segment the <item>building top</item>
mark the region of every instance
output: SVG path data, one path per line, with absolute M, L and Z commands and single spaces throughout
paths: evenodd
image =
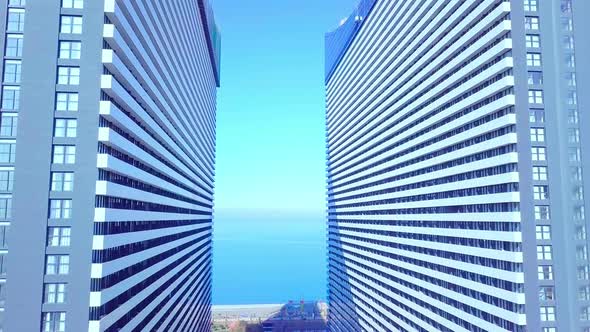
M 220 85 L 220 62 L 221 42 L 221 38 L 219 30 L 216 24 L 212 6 L 208 0 L 199 0 L 198 2 L 202 21 L 204 25 L 205 34 L 208 36 L 207 40 L 209 52 L 214 71 L 216 81 L 218 88 Z
M 325 37 L 325 81 L 328 82 L 333 73 L 360 29 L 363 23 L 365 18 L 370 12 L 378 0 L 361 0 L 359 4 L 352 14 L 342 21 L 339 27 L 335 30 L 326 34 Z

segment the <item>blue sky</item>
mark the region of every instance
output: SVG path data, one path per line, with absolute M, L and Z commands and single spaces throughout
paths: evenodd
M 213 0 L 214 11 L 222 37 L 221 84 L 218 96 L 217 156 L 215 204 L 213 299 L 214 304 L 280 303 L 290 300 L 325 298 L 326 272 L 324 213 L 325 209 L 324 62 L 324 33 L 337 27 L 341 19 L 351 13 L 358 0 Z
M 337 27 L 339 21 L 353 10 L 357 0 L 213 0 L 215 14 L 222 36 L 221 87 L 218 98 L 216 209 L 269 209 L 284 211 L 324 211 L 325 175 L 323 49 L 323 34 Z

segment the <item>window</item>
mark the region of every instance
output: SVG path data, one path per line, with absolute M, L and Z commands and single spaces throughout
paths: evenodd
M 9 0 L 8 5 L 11 6 L 17 6 L 24 7 L 26 3 L 26 0 Z
M 62 199 L 50 199 L 50 208 L 49 219 L 70 219 L 72 212 L 72 200 Z
M 74 146 L 60 145 L 56 145 L 53 149 L 53 164 L 75 164 L 75 159 L 76 147 Z
M 548 187 L 549 186 L 545 186 L 541 185 L 542 186 L 533 186 L 534 192 L 534 199 L 538 200 L 542 200 L 547 199 L 549 198 Z
M 14 171 L 13 171 L 3 170 L 5 171 L 0 171 L 0 191 L 11 191 L 13 190 L 14 176 Z
M 552 258 L 552 246 L 550 245 L 538 245 L 537 248 L 537 259 L 540 260 L 551 260 Z
M 6 302 L 6 281 L 4 280 L 0 280 L 0 306 L 4 307 Z
M 578 207 L 574 207 L 574 218 L 578 220 L 584 220 L 585 218 L 585 207 L 583 206 L 576 206 Z
M 542 322 L 549 321 L 555 321 L 555 307 L 551 306 L 541 306 L 540 309 L 540 314 L 541 320 Z
M 54 128 L 54 137 L 66 137 L 71 138 L 76 137 L 77 133 L 77 119 L 55 119 Z
M 532 30 L 539 30 L 539 18 L 534 16 L 526 16 L 525 19 L 525 29 Z
M 0 163 L 14 163 L 15 161 L 16 145 L 13 143 L 0 143 Z
M 571 87 L 576 87 L 577 84 L 576 79 L 576 73 L 572 72 L 564 74 L 567 81 L 568 86 Z
M 65 312 L 43 312 L 42 332 L 65 332 L 66 314 Z
M 579 114 L 577 110 L 569 110 L 568 113 L 568 123 L 571 124 L 578 124 L 579 122 Z
M 551 226 L 536 226 L 536 239 L 539 240 L 550 240 L 551 238 Z
M 83 7 L 83 0 L 62 0 L 62 8 L 69 8 L 82 9 Z
M 9 226 L 5 225 L 1 225 L 3 226 L 0 226 L 0 248 L 5 249 L 7 249 L 8 241 L 7 242 L 8 236 Z
M 52 175 L 51 191 L 73 191 L 74 181 L 74 173 L 70 172 L 53 172 Z
M 566 56 L 565 63 L 567 67 L 572 69 L 575 68 L 575 56 L 572 54 Z
M 3 195 L 1 196 L 0 197 L 0 219 L 5 219 L 3 220 L 10 219 L 12 216 L 12 197 L 7 195 Z
M 62 66 L 58 67 L 58 77 L 57 84 L 68 85 L 79 85 L 80 73 L 80 68 L 78 67 L 65 67 Z
M 589 266 L 578 266 L 577 269 L 577 276 L 578 280 L 589 280 L 590 275 L 590 271 L 588 267 Z
M 561 10 L 563 14 L 571 14 L 572 12 L 572 1 L 570 0 L 561 0 Z
M 8 32 L 21 32 L 21 34 L 24 30 L 24 23 L 25 13 L 24 9 L 18 9 L 10 8 L 8 12 L 7 29 Z
M 547 179 L 547 167 L 541 166 L 534 166 L 533 169 L 533 180 L 538 181 L 546 181 Z
M 538 35 L 529 35 L 527 34 L 525 38 L 526 43 L 526 47 L 531 48 L 539 48 L 540 46 L 540 36 Z
M 577 186 L 573 188 L 573 193 L 572 198 L 575 200 L 582 200 L 584 199 L 583 188 L 582 186 Z
M 46 260 L 46 275 L 67 275 L 69 272 L 69 255 L 47 255 Z
M 536 220 L 546 220 L 550 219 L 550 211 L 549 206 L 545 206 L 541 205 L 542 206 L 536 206 L 534 207 L 535 217 Z
M 580 141 L 580 133 L 579 129 L 575 129 L 575 128 L 573 129 L 568 129 L 568 142 L 571 143 L 579 143 Z
M 20 83 L 21 79 L 21 60 L 5 60 L 4 65 L 4 75 L 3 79 L 4 83 Z
M 562 29 L 567 32 L 569 32 L 573 31 L 573 22 L 572 18 L 568 17 L 563 17 L 561 20 Z
M 539 53 L 527 53 L 526 57 L 527 59 L 527 66 L 540 66 L 542 65 L 541 58 L 541 54 Z
M 580 288 L 579 287 L 578 295 L 578 299 L 582 301 L 585 301 L 590 300 L 590 288 L 589 286 L 585 286 Z
M 590 318 L 590 307 L 583 307 L 581 310 L 580 316 L 580 320 L 584 321 L 588 321 Z
M 570 162 L 580 162 L 581 160 L 581 152 L 580 148 L 574 147 L 576 148 L 568 148 L 568 158 Z
M 544 286 L 539 288 L 539 300 L 544 301 L 550 301 L 555 299 L 554 292 L 554 287 L 550 286 Z
M 5 86 L 3 87 L 2 110 L 18 110 L 20 107 L 20 87 L 10 86 Z
M 534 127 L 535 128 L 530 128 L 530 134 L 531 142 L 544 142 L 545 140 L 545 130 L 544 128 L 540 128 Z
M 82 27 L 83 21 L 81 16 L 72 16 L 62 15 L 61 18 L 61 22 L 60 31 L 61 33 L 74 34 L 81 34 L 82 32 Z
M 524 9 L 525 11 L 529 11 L 536 12 L 538 9 L 538 0 L 524 0 Z
M 78 111 L 79 96 L 78 93 L 70 93 L 58 92 L 56 95 L 56 111 Z
M 8 245 L 8 230 L 9 226 L 3 225 L 1 226 L 0 227 L 0 248 L 5 249 Z
M 573 50 L 575 46 L 574 44 L 574 40 L 573 36 L 563 36 L 563 47 L 568 50 Z
M 539 85 L 543 84 L 543 73 L 539 71 L 529 71 L 528 74 L 528 84 L 531 85 Z
M 5 55 L 8 57 L 22 57 L 23 39 L 23 35 L 17 34 L 7 34 L 6 38 L 6 42 Z
M 530 90 L 529 89 L 528 94 L 529 103 L 534 104 L 542 104 L 543 102 L 543 91 L 541 90 Z
M 545 113 L 543 109 L 531 109 L 533 110 L 529 110 L 529 121 L 532 123 L 544 123 L 545 121 Z
M 67 41 L 60 41 L 59 58 L 64 59 L 80 59 L 81 55 L 81 42 Z
M 44 295 L 44 303 L 54 304 L 57 303 L 64 303 L 66 299 L 66 283 L 49 283 L 45 284 Z
M 14 114 L 8 115 L 10 114 L 2 114 L 0 118 L 0 136 L 3 137 L 15 137 L 17 133 L 17 127 L 18 117 Z
M 0 253 L 0 275 L 6 275 L 6 253 Z
M 3 226 L 0 226 L 0 248 L 6 249 L 7 248 L 8 240 L 7 242 L 8 237 L 8 234 L 9 226 L 5 225 L 1 225 Z
M 568 91 L 567 102 L 568 105 L 577 105 L 577 93 L 574 91 Z
M 588 251 L 587 246 L 577 246 L 576 249 L 576 259 L 581 260 L 587 261 L 588 259 Z
M 67 227 L 49 227 L 47 237 L 47 246 L 52 247 L 70 247 L 71 228 Z

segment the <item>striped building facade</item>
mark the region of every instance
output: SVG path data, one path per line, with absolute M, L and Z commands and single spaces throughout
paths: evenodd
M 8 246 L 0 239 L 1 331 L 79 332 L 86 331 L 209 331 L 211 327 L 211 246 L 215 156 L 216 90 L 219 85 L 219 37 L 210 5 L 204 0 L 157 1 L 151 0 L 0 0 L 0 15 L 7 18 L 2 41 L 5 48 L 1 119 L 0 150 L 0 183 L 7 183 L 0 190 L 0 227 L 7 227 Z
M 590 78 L 590 48 L 590 41 L 579 31 L 590 31 L 586 17 L 590 12 L 590 3 L 583 0 L 417 0 L 362 0 L 355 11 L 337 30 L 326 35 L 326 118 L 327 164 L 329 331 L 495 331 L 590 332 L 590 288 L 585 190 L 590 190 L 590 116 L 582 110 L 590 105 Z

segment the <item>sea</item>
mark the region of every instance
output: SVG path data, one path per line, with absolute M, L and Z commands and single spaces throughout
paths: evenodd
M 214 222 L 213 251 L 213 305 L 260 304 L 276 304 L 302 300 L 311 301 L 326 299 L 327 268 L 326 247 L 326 224 L 323 213 L 306 213 L 270 211 L 233 212 L 216 212 Z

